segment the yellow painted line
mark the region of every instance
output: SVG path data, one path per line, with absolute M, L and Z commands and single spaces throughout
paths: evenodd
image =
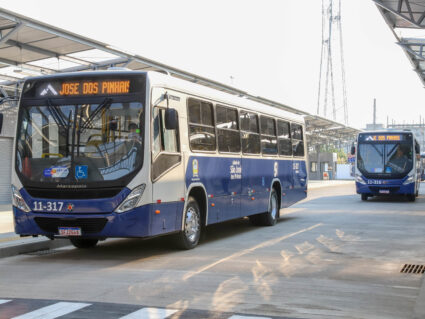
M 314 229 L 323 225 L 323 223 L 318 223 L 318 224 L 305 228 L 293 233 L 269 240 L 247 249 L 242 250 L 208 265 L 203 267 L 196 271 L 193 271 L 183 276 L 183 280 L 191 279 L 190 278 L 212 268 L 217 265 L 236 257 L 240 257 L 247 254 L 259 249 L 267 247 L 272 246 L 282 241 L 300 234 Z
M 0 239 L 0 243 L 5 242 L 7 242 L 21 239 L 21 237 L 17 236 L 13 237 L 12 237 Z

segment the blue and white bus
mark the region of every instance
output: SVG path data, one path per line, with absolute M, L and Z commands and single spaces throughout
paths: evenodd
M 420 184 L 421 174 L 420 149 L 419 144 L 414 135 L 411 131 L 378 131 L 376 132 L 359 133 L 357 142 L 356 167 L 355 177 L 357 193 L 361 195 L 361 200 L 367 200 L 368 197 L 386 195 L 404 195 L 411 201 L 415 201 L 418 194 Z
M 84 248 L 95 246 L 99 240 L 114 237 L 150 237 L 173 233 L 179 245 L 186 250 L 195 247 L 205 226 L 233 219 L 249 216 L 253 223 L 261 225 L 274 225 L 279 217 L 280 210 L 306 197 L 307 181 L 304 123 L 302 117 L 282 110 L 156 72 L 120 71 L 99 71 L 28 78 L 24 83 L 19 105 L 12 177 L 13 205 L 16 233 L 23 236 L 42 235 L 52 238 L 69 238 L 75 247 Z

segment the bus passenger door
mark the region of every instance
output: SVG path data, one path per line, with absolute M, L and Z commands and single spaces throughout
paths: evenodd
M 155 235 L 181 229 L 181 213 L 183 209 L 184 187 L 184 177 L 182 156 L 180 147 L 179 126 L 174 130 L 169 130 L 165 128 L 165 113 L 168 102 L 168 107 L 178 109 L 180 99 L 175 98 L 166 100 L 165 95 L 165 90 L 154 88 L 152 94 L 151 124 L 152 162 L 151 177 L 152 181 L 153 207 L 151 211 L 151 235 Z

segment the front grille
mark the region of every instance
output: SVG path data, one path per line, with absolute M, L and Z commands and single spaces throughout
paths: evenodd
M 83 189 L 67 189 L 45 188 L 40 188 L 24 187 L 29 194 L 29 195 L 35 198 L 58 199 L 87 199 L 104 198 L 108 198 L 113 197 L 117 195 L 121 192 L 122 188 L 99 188 L 89 189 L 91 188 Z
M 107 222 L 107 218 L 87 218 L 65 219 L 61 218 L 39 217 L 34 218 L 34 219 L 38 226 L 44 231 L 51 233 L 58 233 L 58 227 L 80 227 L 83 234 L 96 233 L 101 232 L 105 226 Z

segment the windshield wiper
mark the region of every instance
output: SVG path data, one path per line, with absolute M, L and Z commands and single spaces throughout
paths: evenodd
M 81 125 L 79 129 L 79 133 L 81 133 L 91 125 L 93 121 L 96 116 L 102 109 L 110 107 L 112 103 L 112 99 L 110 98 L 105 98 L 105 100 L 97 106 L 97 107 L 90 115 L 83 125 Z
M 54 120 L 59 127 L 64 130 L 65 130 L 66 124 L 65 120 L 63 118 L 62 114 L 58 112 L 56 108 L 52 105 L 50 98 L 49 98 L 45 101 L 47 101 L 47 107 Z

